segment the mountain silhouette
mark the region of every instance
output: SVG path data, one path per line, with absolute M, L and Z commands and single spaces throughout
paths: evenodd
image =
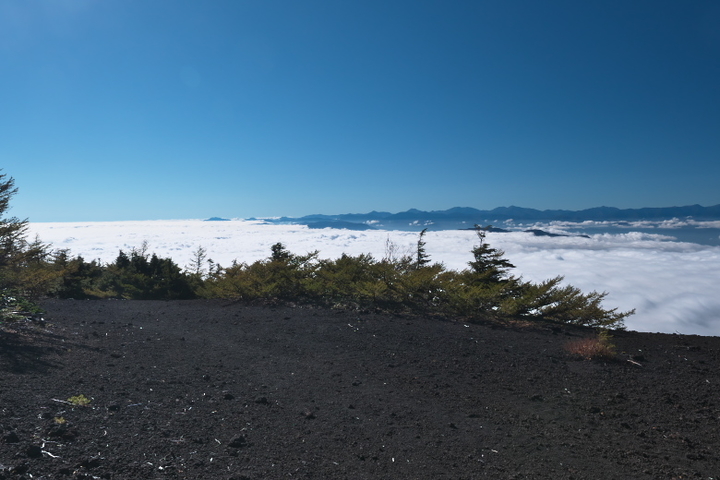
M 373 225 L 384 228 L 399 228 L 410 230 L 426 228 L 436 230 L 472 227 L 476 224 L 484 226 L 493 222 L 539 222 L 562 221 L 574 222 L 595 221 L 656 221 L 691 218 L 699 221 L 720 220 L 720 205 L 705 207 L 698 205 L 677 207 L 624 209 L 604 206 L 575 211 L 569 210 L 540 210 L 515 206 L 499 207 L 492 210 L 481 210 L 470 207 L 454 207 L 446 210 L 432 211 L 424 211 L 413 208 L 406 211 L 395 213 L 373 211 L 368 213 L 336 214 L 338 215 L 316 214 L 299 217 L 285 217 L 269 220 L 274 223 L 297 223 L 319 228 L 331 226 L 361 230 Z

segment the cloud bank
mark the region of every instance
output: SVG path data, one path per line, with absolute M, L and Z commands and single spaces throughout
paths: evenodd
M 569 283 L 586 291 L 608 292 L 604 307 L 637 311 L 625 322 L 629 329 L 641 331 L 709 335 L 720 335 L 720 298 L 717 294 L 718 273 L 720 269 L 720 247 L 666 241 L 667 237 L 647 233 L 597 234 L 589 237 L 538 237 L 522 232 L 487 234 L 490 244 L 505 251 L 508 259 L 517 267 L 514 274 L 532 281 L 540 281 L 560 275 Z M 377 259 L 385 256 L 388 240 L 396 245 L 400 253 L 412 251 L 418 237 L 414 232 L 392 231 L 356 231 L 329 229 L 312 229 L 298 225 L 271 225 L 258 221 L 205 222 L 200 220 L 51 223 L 30 223 L 30 234 L 59 249 L 69 249 L 72 255 L 81 255 L 87 260 L 98 259 L 103 262 L 113 262 L 120 249 L 127 251 L 148 241 L 149 251 L 172 259 L 181 266 L 188 266 L 197 247 L 204 247 L 212 260 L 224 266 L 230 265 L 233 260 L 249 263 L 269 257 L 271 244 L 283 242 L 291 252 L 302 254 L 319 249 L 321 258 L 335 258 L 344 253 L 354 255 L 371 252 Z M 473 231 L 439 231 L 426 233 L 426 249 L 432 260 L 443 263 L 450 269 L 463 269 L 471 259 L 470 250 L 477 241 Z

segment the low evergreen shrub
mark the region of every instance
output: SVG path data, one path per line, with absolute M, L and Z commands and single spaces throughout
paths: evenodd
M 490 246 L 486 238 L 487 228 L 475 227 L 479 243 L 472 248 L 468 268 L 461 271 L 447 270 L 444 265 L 432 262 L 425 249 L 425 230 L 421 231 L 414 253 L 399 256 L 395 245 L 388 244 L 385 257 L 379 260 L 368 254 L 354 256 L 344 255 L 334 260 L 320 259 L 317 251 L 301 255 L 293 254 L 281 243 L 273 244 L 269 258 L 249 264 L 235 262 L 226 269 L 207 259 L 204 248 L 197 249 L 193 263 L 184 270 L 169 259 L 149 254 L 147 243 L 126 253 L 121 250 L 113 263 L 87 262 L 81 257 L 70 258 L 68 250 L 52 251 L 38 240 L 29 243 L 25 237 L 28 221 L 3 217 L 16 190 L 13 179 L 0 174 L 0 319 L 30 308 L 33 299 L 43 295 L 80 299 L 85 298 L 159 299 L 222 298 L 249 301 L 260 300 L 375 309 L 397 312 L 409 312 L 461 316 L 469 320 L 493 318 L 500 320 L 520 319 L 557 322 L 602 328 L 622 328 L 624 319 L 633 313 L 607 309 L 601 305 L 607 293 L 584 293 L 557 277 L 538 283 L 526 282 L 510 274 L 514 267 L 501 251 Z

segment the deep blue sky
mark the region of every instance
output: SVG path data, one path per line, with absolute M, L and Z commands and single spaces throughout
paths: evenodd
M 720 203 L 720 4 L 716 1 L 378 1 L 290 1 L 75 0 L 71 2 L 6 0 L 0 3 L 0 169 L 14 177 L 20 190 L 10 214 L 36 221 L 66 221 L 268 216 L 420 209 L 439 210 L 461 205 L 489 209 L 499 206 L 579 209 L 603 205 L 625 208 Z

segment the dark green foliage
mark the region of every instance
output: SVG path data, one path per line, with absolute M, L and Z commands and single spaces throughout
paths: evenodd
M 147 254 L 147 244 L 140 249 L 132 249 L 129 255 L 120 250 L 114 262 L 105 266 L 96 261 L 87 262 L 81 257 L 70 258 L 66 249 L 54 252 L 45 269 L 56 273 L 53 286 L 46 293 L 61 298 L 87 299 L 100 298 L 147 299 L 186 299 L 195 298 L 198 284 L 194 275 L 188 272 L 184 272 L 170 259 Z
M 513 266 L 500 250 L 488 246 L 484 230 L 478 229 L 479 244 L 472 248 L 473 259 L 464 271 L 449 271 L 441 264 L 430 264 L 422 249 L 422 234 L 417 256 L 388 257 L 380 260 L 366 254 L 355 256 L 343 255 L 336 259 L 318 259 L 318 251 L 302 255 L 293 254 L 281 243 L 274 244 L 267 259 L 248 264 L 235 262 L 226 269 L 210 261 L 206 275 L 198 262 L 205 257 L 201 250 L 191 271 L 183 271 L 170 260 L 147 254 L 147 245 L 127 253 L 120 251 L 114 262 L 108 265 L 85 261 L 80 257 L 71 260 L 64 251 L 57 251 L 48 263 L 49 278 L 55 278 L 55 286 L 51 293 L 64 298 L 182 299 L 198 296 L 209 298 L 217 297 L 249 301 L 257 300 L 308 303 L 333 307 L 370 308 L 399 312 L 433 313 L 481 319 L 514 319 L 543 320 L 606 328 L 621 328 L 624 318 L 632 313 L 604 309 L 601 304 L 607 294 L 594 292 L 585 294 L 575 287 L 562 284 L 562 276 L 537 284 L 523 281 L 508 273 Z
M 307 300 L 307 282 L 314 274 L 317 262 L 318 252 L 312 252 L 303 256 L 291 254 L 281 242 L 271 246 L 271 257 L 266 260 L 257 261 L 250 265 L 236 262 L 228 268 L 217 267 L 209 274 L 201 291 L 204 296 L 235 298 L 245 300 L 253 300 L 260 299 L 294 301 L 299 300 Z
M 425 247 L 426 243 L 423 238 L 427 231 L 427 227 L 420 232 L 416 247 L 416 253 L 415 268 L 421 268 L 425 266 L 430 263 L 430 259 L 426 252 Z
M 27 227 L 27 220 L 20 220 L 15 217 L 4 217 L 9 207 L 10 201 L 17 192 L 13 178 L 9 178 L 4 174 L 0 174 L 0 288 L 4 289 L 17 287 L 19 283 L 16 278 L 18 273 L 25 263 L 32 260 L 34 254 L 39 252 L 30 252 L 25 238 Z
M 286 262 L 290 260 L 293 256 L 286 248 L 283 243 L 277 243 L 271 246 L 271 250 L 272 254 L 271 255 L 271 261 L 280 262 Z
M 519 289 L 520 295 L 508 299 L 502 306 L 502 312 L 511 315 L 519 315 L 531 318 L 595 327 L 610 328 L 621 326 L 624 318 L 632 314 L 635 310 L 628 312 L 617 312 L 617 309 L 604 309 L 601 304 L 608 293 L 592 292 L 585 294 L 572 285 L 560 286 L 564 277 L 556 277 L 538 284 L 523 283 Z
M 483 229 L 476 225 L 476 231 L 480 244 L 476 246 L 471 250 L 474 260 L 468 263 L 474 275 L 473 282 L 478 283 L 501 283 L 506 281 L 507 272 L 516 267 L 504 258 L 504 251 L 490 247 L 486 240 L 486 230 L 493 228 L 489 226 Z
M 193 254 L 193 258 L 188 268 L 189 272 L 193 275 L 201 279 L 205 274 L 205 265 L 206 261 L 211 262 L 207 257 L 207 253 L 206 249 L 202 247 L 198 247 L 198 248 Z
M 17 192 L 13 178 L 0 173 L 0 319 L 8 318 L 9 312 L 21 311 L 26 312 L 34 309 L 32 301 L 45 292 L 54 279 L 54 274 L 46 269 L 47 246 L 43 244 L 37 239 L 31 242 L 26 239 L 27 221 L 5 216 L 10 207 L 10 201 Z
M 102 270 L 101 274 L 88 286 L 84 288 L 85 294 L 97 297 L 109 297 L 131 299 L 188 299 L 196 296 L 192 286 L 191 275 L 183 272 L 170 258 L 161 258 L 154 254 L 148 256 L 145 246 L 139 250 L 133 249 L 128 256 L 125 252 L 120 251 L 115 261 Z
M 332 307 L 371 308 L 397 312 L 434 313 L 474 319 L 519 319 L 551 321 L 606 328 L 621 328 L 624 318 L 633 313 L 604 309 L 601 304 L 607 294 L 594 292 L 585 294 L 575 287 L 562 284 L 562 276 L 539 283 L 526 282 L 509 274 L 512 264 L 503 257 L 503 252 L 488 246 L 484 231 L 478 230 L 479 245 L 472 248 L 473 259 L 464 271 L 449 271 L 441 264 L 430 264 L 422 253 L 414 258 L 407 256 L 377 260 L 370 255 L 342 256 L 336 259 L 318 259 L 318 251 L 302 255 L 293 254 L 280 243 L 272 245 L 269 258 L 249 264 L 235 262 L 226 269 L 211 262 L 206 274 L 196 265 L 191 271 L 183 271 L 170 259 L 148 254 L 146 245 L 127 253 L 120 251 L 114 262 L 107 265 L 86 261 L 81 257 L 69 258 L 66 251 L 56 251 L 49 259 L 37 257 L 34 262 L 26 262 L 23 271 L 32 272 L 37 284 L 52 284 L 47 293 L 65 298 L 183 299 L 198 296 L 209 298 L 215 297 L 251 301 L 255 300 L 308 303 Z
M 20 244 L 24 240 L 27 227 L 27 220 L 20 220 L 15 217 L 4 217 L 9 208 L 11 199 L 19 191 L 15 187 L 14 179 L 4 174 L 0 174 L 0 267 L 4 267 L 12 263 L 12 258 L 18 251 Z
M 103 269 L 98 262 L 94 261 L 88 263 L 80 256 L 70 259 L 68 250 L 59 250 L 54 252 L 51 264 L 53 269 L 59 273 L 59 279 L 49 293 L 60 298 L 89 299 L 97 296 L 92 294 L 93 287 L 103 274 Z
M 633 313 L 603 309 L 601 303 L 607 294 L 594 292 L 585 295 L 573 286 L 561 286 L 562 276 L 537 284 L 523 281 L 509 274 L 512 264 L 503 257 L 504 253 L 488 245 L 484 230 L 478 229 L 479 244 L 472 249 L 474 260 L 469 262 L 469 268 L 460 272 L 446 270 L 442 264 L 428 265 L 424 253 L 415 257 L 385 258 L 379 261 L 370 255 L 342 256 L 333 260 L 317 260 L 317 251 L 301 257 L 288 252 L 282 244 L 272 245 L 270 258 L 250 265 L 236 263 L 226 269 L 219 269 L 206 280 L 202 292 L 203 296 L 249 300 L 262 299 L 312 303 L 321 305 L 380 309 L 390 311 L 422 312 L 478 318 L 543 320 L 606 328 L 621 328 L 625 317 Z M 423 247 L 421 234 L 419 247 Z
M 281 243 L 272 244 L 269 258 L 249 264 L 235 262 L 226 269 L 207 259 L 204 248 L 198 249 L 188 270 L 184 271 L 170 259 L 148 254 L 147 243 L 127 253 L 121 250 L 113 263 L 103 265 L 96 261 L 87 262 L 81 257 L 71 258 L 66 250 L 51 252 L 38 240 L 29 243 L 25 237 L 27 221 L 3 217 L 16 190 L 13 179 L 0 174 L 0 317 L 31 306 L 27 300 L 46 294 L 66 298 L 185 299 L 198 296 L 236 299 L 311 303 L 320 305 L 359 308 L 376 308 L 388 311 L 459 315 L 468 319 L 491 318 L 499 320 L 516 319 L 543 320 L 606 328 L 622 328 L 623 319 L 632 313 L 604 309 L 601 304 L 607 294 L 594 292 L 585 294 L 571 285 L 562 285 L 562 276 L 537 284 L 522 281 L 509 273 L 514 267 L 504 256 L 504 252 L 491 247 L 486 240 L 486 230 L 476 226 L 479 243 L 471 249 L 473 258 L 464 271 L 449 271 L 441 264 L 431 264 L 425 249 L 424 230 L 420 233 L 414 255 L 397 256 L 397 248 L 388 242 L 386 257 L 379 261 L 370 255 L 343 256 L 333 260 L 319 260 L 317 251 L 302 255 L 293 254 Z

